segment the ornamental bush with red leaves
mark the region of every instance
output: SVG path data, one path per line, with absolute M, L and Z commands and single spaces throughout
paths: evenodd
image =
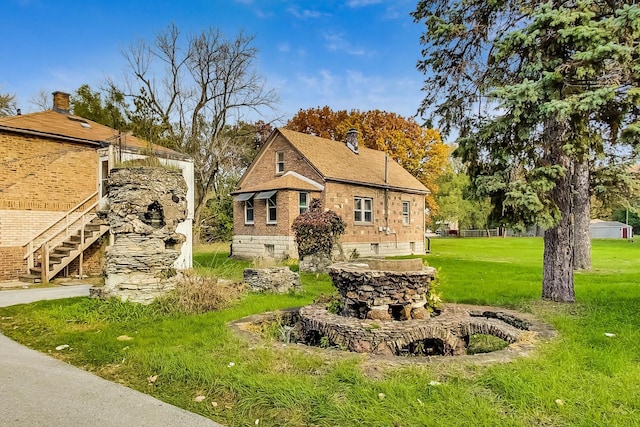
M 323 211 L 322 202 L 318 199 L 313 199 L 310 204 L 308 211 L 298 216 L 293 222 L 292 227 L 298 247 L 299 260 L 308 255 L 320 253 L 330 257 L 332 252 L 333 246 L 344 232 L 347 225 L 340 216 L 331 210 Z

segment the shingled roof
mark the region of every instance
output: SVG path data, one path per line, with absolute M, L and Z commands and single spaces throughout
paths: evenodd
M 125 148 L 129 148 L 138 151 L 148 150 L 150 145 L 155 153 L 162 156 L 181 158 L 185 156 L 173 150 L 155 144 L 151 144 L 128 133 L 121 133 L 109 127 L 76 115 L 50 110 L 46 111 L 0 118 L 0 129 L 13 132 L 34 134 L 45 137 L 67 139 L 75 142 L 93 145 L 121 144 Z
M 356 155 L 344 142 L 335 141 L 298 132 L 283 128 L 273 131 L 278 132 L 292 144 L 326 180 L 402 190 L 423 194 L 428 193 L 428 189 L 418 180 L 391 158 L 388 162 L 388 178 L 385 182 L 385 171 L 386 153 L 364 147 L 360 147 Z

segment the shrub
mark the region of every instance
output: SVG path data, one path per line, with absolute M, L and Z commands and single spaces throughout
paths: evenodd
M 220 281 L 214 277 L 199 276 L 191 272 L 186 272 L 177 283 L 175 289 L 164 296 L 158 299 L 156 303 L 160 306 L 163 311 L 170 313 L 176 312 L 190 314 L 199 314 L 209 311 L 220 310 L 228 307 L 238 300 L 244 293 L 245 289 L 244 285 L 232 282 Z
M 345 231 L 346 225 L 340 216 L 331 210 L 323 211 L 320 199 L 313 199 L 310 204 L 308 211 L 298 216 L 294 221 L 292 227 L 298 247 L 299 258 L 302 259 L 308 255 L 320 253 L 330 257 L 334 245 Z

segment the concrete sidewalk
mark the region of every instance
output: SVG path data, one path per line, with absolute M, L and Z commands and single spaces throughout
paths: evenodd
M 27 427 L 64 425 L 71 426 L 222 426 L 211 420 L 168 404 L 144 394 L 101 378 L 21 345 L 0 334 L 0 425 Z M 0 291 L 0 307 L 43 299 L 51 299 L 82 295 L 88 295 L 88 284 L 70 287 Z
M 89 296 L 89 289 L 92 285 L 76 285 L 72 286 L 53 287 L 45 288 L 21 289 L 0 290 L 0 307 L 10 306 L 18 304 L 29 303 L 42 300 L 49 300 L 74 297 L 83 296 Z

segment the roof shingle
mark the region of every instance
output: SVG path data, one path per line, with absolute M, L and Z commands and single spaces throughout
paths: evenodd
M 425 194 L 429 192 L 425 186 L 395 161 L 389 157 L 388 166 L 387 181 L 385 181 L 385 169 L 386 153 L 364 147 L 360 147 L 357 154 L 351 151 L 343 142 L 335 141 L 298 132 L 283 128 L 277 129 L 321 174 L 325 179 L 338 181 L 403 189 Z

